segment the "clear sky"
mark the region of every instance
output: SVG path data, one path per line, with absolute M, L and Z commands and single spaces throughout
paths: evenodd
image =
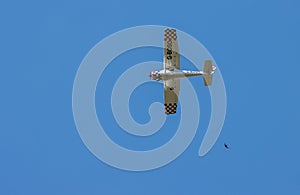
M 245 195 L 262 194 L 300 194 L 300 141 L 299 123 L 300 118 L 299 67 L 300 2 L 295 0 L 260 1 L 256 0 L 198 1 L 72 1 L 68 0 L 43 2 L 30 0 L 0 2 L 0 36 L 1 64 L 0 83 L 1 93 L 0 154 L 0 194 L 213 194 L 241 194 Z M 125 28 L 148 24 L 169 26 L 185 31 L 200 41 L 210 51 L 221 70 L 226 87 L 228 105 L 226 119 L 221 135 L 211 151 L 204 157 L 198 157 L 198 149 L 209 121 L 209 93 L 200 78 L 191 79 L 196 89 L 200 93 L 201 117 L 199 128 L 193 142 L 181 156 L 166 166 L 152 171 L 142 172 L 132 172 L 120 170 L 109 166 L 99 160 L 86 148 L 77 131 L 72 114 L 72 88 L 77 69 L 84 57 L 93 46 L 108 35 Z M 109 132 L 110 136 L 124 146 L 137 149 L 154 148 L 169 139 L 175 132 L 163 132 L 154 140 L 149 139 L 145 141 L 118 133 Z M 116 68 L 118 61 L 128 65 L 148 60 L 162 60 L 162 50 L 148 48 L 147 52 L 135 50 L 116 59 L 107 73 Z M 150 120 L 146 111 L 142 111 L 133 102 L 143 96 L 150 88 L 158 92 L 162 86 L 155 84 L 138 88 L 131 97 L 132 114 L 141 124 Z M 152 99 L 162 102 L 162 93 L 148 93 L 146 100 L 148 106 Z M 103 119 L 105 125 L 117 131 L 119 127 L 114 123 L 113 119 Z M 96 94 L 96 105 L 101 107 L 100 97 L 104 94 L 100 85 Z M 231 149 L 227 151 L 223 146 L 225 141 Z M 105 114 L 98 108 L 97 115 Z M 184 68 L 191 68 L 187 64 Z M 108 106 L 104 112 L 109 111 Z

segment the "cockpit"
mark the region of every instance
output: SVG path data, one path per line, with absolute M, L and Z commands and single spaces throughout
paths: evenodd
M 159 72 L 160 71 L 152 71 L 149 76 L 152 77 L 150 78 L 157 81 L 161 80 L 161 76 Z

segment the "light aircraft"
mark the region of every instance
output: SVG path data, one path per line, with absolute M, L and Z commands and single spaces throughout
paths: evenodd
M 204 84 L 206 86 L 210 86 L 212 83 L 212 78 L 213 74 L 216 69 L 216 66 L 212 66 L 212 61 L 207 59 L 204 63 L 204 67 L 202 71 L 180 70 L 180 56 L 178 48 L 177 34 L 175 29 L 165 29 L 164 34 L 164 69 L 159 71 L 152 71 L 150 74 L 151 79 L 158 81 L 164 81 L 164 98 L 165 114 L 169 115 L 170 114 L 175 114 L 176 112 L 180 87 L 180 78 L 190 77 L 195 76 L 203 76 Z

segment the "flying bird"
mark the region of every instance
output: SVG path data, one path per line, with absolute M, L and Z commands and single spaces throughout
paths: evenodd
M 228 149 L 229 149 L 228 145 L 225 143 L 224 142 L 224 147 Z

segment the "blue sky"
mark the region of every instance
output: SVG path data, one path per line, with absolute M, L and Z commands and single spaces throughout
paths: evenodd
M 1 32 L 1 69 L 0 84 L 1 88 L 0 185 L 0 194 L 250 194 L 300 194 L 299 121 L 300 117 L 299 104 L 299 65 L 300 23 L 299 2 L 295 0 L 254 1 L 184 1 L 180 2 L 162 1 L 115 1 L 19 1 L 1 2 L 0 10 Z M 205 157 L 198 157 L 197 152 L 209 121 L 209 92 L 202 85 L 202 80 L 191 79 L 194 84 L 201 83 L 196 90 L 201 94 L 201 120 L 197 134 L 190 146 L 180 157 L 165 167 L 145 172 L 129 172 L 113 168 L 103 163 L 90 153 L 81 140 L 75 126 L 72 113 L 72 88 L 77 69 L 87 52 L 98 42 L 110 34 L 128 27 L 147 24 L 154 24 L 175 27 L 190 34 L 200 41 L 212 54 L 222 72 L 226 86 L 228 102 L 226 119 L 221 135 L 212 150 Z M 128 147 L 151 148 L 169 139 L 173 132 L 160 133 L 155 140 L 131 142 L 132 138 L 116 134 L 110 135 Z M 136 63 L 141 61 L 134 56 L 144 55 L 143 50 L 125 54 L 115 61 Z M 148 49 L 144 60 L 162 60 L 160 50 Z M 148 118 L 133 107 L 132 112 L 137 121 L 147 122 Z M 137 89 L 132 97 L 133 101 L 141 96 L 149 86 Z M 114 121 L 105 120 L 108 127 L 115 127 Z M 162 101 L 162 94 L 155 94 L 153 98 Z M 225 150 L 223 146 L 224 141 L 230 145 L 230 150 Z M 153 85 L 153 90 L 159 91 L 160 85 Z M 100 86 L 95 97 L 102 95 Z M 117 65 L 112 63 L 112 69 Z M 101 116 L 101 110 L 96 111 Z

